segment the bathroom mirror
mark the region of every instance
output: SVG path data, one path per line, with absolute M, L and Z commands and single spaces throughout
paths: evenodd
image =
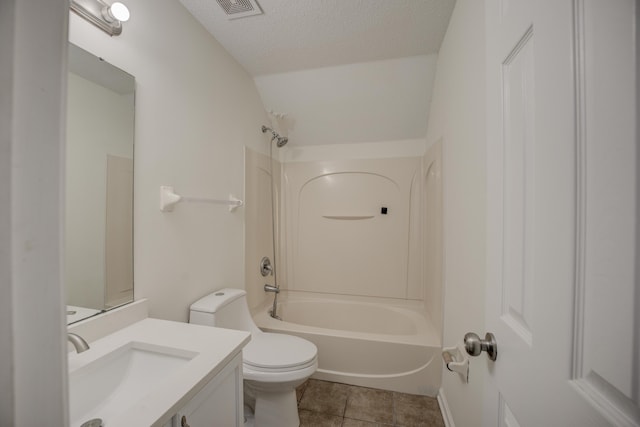
M 66 163 L 65 242 L 65 281 L 67 300 L 67 321 L 71 323 L 124 304 L 133 300 L 133 164 L 134 130 L 134 100 L 135 82 L 134 77 L 75 45 L 69 43 L 67 115 Z

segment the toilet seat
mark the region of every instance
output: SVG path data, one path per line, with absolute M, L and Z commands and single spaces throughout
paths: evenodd
M 317 360 L 317 348 L 313 343 L 298 337 L 288 335 L 271 333 L 262 333 L 260 334 L 253 334 L 251 341 L 243 348 L 243 362 L 246 367 L 254 371 L 269 372 L 285 372 L 303 369 L 315 364 Z

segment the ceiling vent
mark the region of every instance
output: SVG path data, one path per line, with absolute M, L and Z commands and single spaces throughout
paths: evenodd
M 250 16 L 262 14 L 262 11 L 259 6 L 255 0 L 216 0 L 225 12 L 227 16 L 227 18 L 231 20 Z

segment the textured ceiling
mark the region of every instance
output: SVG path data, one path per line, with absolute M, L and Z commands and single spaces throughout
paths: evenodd
M 437 53 L 443 38 L 456 0 L 257 0 L 264 14 L 229 21 L 217 0 L 179 0 L 249 73 L 255 76 L 308 69 Z

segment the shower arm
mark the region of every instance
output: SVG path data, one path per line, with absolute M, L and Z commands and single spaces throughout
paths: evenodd
M 277 132 L 273 130 L 273 129 L 263 125 L 261 128 L 262 132 L 265 133 L 268 131 L 272 134 L 271 142 L 276 141 L 276 144 L 278 148 L 280 148 L 287 144 L 289 138 L 280 136 Z

